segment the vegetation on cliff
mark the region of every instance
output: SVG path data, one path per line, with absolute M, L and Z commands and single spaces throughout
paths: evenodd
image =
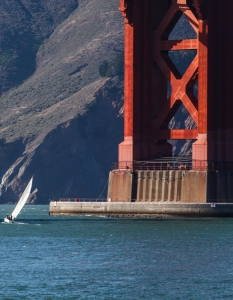
M 124 74 L 124 53 L 122 52 L 118 53 L 117 53 L 115 57 L 109 62 L 106 60 L 105 60 L 100 64 L 99 69 L 99 73 L 101 77 L 106 77 L 123 76 Z
M 78 6 L 78 0 L 68 0 L 64 1 L 60 0 L 40 0 L 36 1 L 28 0 L 2 0 L 0 3 L 0 94 L 20 84 L 34 72 L 36 68 L 36 55 L 39 49 L 42 49 L 43 42 L 49 37 L 56 27 L 66 19 Z

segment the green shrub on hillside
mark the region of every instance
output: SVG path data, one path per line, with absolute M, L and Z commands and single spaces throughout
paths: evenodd
M 10 48 L 10 50 L 1 51 L 0 54 L 0 65 L 4 64 L 4 63 L 8 62 L 13 59 L 13 52 Z
M 124 53 L 122 52 L 120 53 L 119 53 L 114 57 L 112 61 L 109 62 L 105 60 L 100 64 L 99 69 L 99 73 L 101 77 L 110 77 L 119 76 L 123 76 L 124 72 Z
M 99 69 L 99 73 L 101 77 L 107 77 L 108 66 L 108 62 L 105 60 L 100 64 Z
M 86 112 L 87 111 L 96 109 L 97 105 L 97 104 L 96 100 L 94 100 L 90 102 L 85 104 L 84 107 Z
M 41 46 L 40 44 L 38 51 L 42 51 L 44 48 L 44 44 L 42 44 Z

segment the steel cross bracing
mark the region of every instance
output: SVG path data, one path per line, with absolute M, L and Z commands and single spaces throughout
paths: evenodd
M 193 92 L 193 87 L 197 79 L 198 71 L 198 53 L 195 57 L 182 77 L 179 72 L 170 59 L 168 55 L 168 51 L 187 50 L 198 50 L 198 39 L 180 40 L 167 40 L 169 34 L 177 23 L 182 13 L 183 13 L 198 36 L 198 21 L 194 14 L 186 3 L 186 0 L 173 0 L 171 6 L 158 27 L 154 32 L 153 44 L 154 59 L 171 85 L 171 95 L 164 105 L 160 113 L 153 122 L 153 128 L 155 141 L 162 139 L 196 139 L 198 134 L 197 129 L 189 130 L 186 129 L 182 130 L 171 130 L 167 129 L 168 124 L 182 103 L 186 108 L 197 125 L 198 125 L 198 107 L 197 100 Z
M 214 64 L 208 62 L 214 58 L 213 51 L 209 52 L 209 39 L 214 40 L 216 30 L 214 30 L 214 15 L 213 4 L 207 15 L 207 0 L 202 0 L 120 0 L 120 9 L 124 18 L 125 38 L 125 61 L 124 100 L 124 140 L 119 146 L 119 161 L 130 161 L 144 159 L 152 159 L 160 153 L 166 156 L 172 154 L 171 144 L 167 143 L 167 140 L 196 140 L 192 146 L 193 159 L 207 161 L 207 138 L 208 128 L 213 127 L 210 137 L 215 135 L 215 119 L 214 114 L 208 106 L 210 102 L 209 97 L 211 90 L 209 86 L 210 80 L 214 81 L 213 75 L 209 77 L 209 68 L 215 70 Z M 186 108 L 195 124 L 191 129 L 169 129 L 169 123 L 182 105 Z M 170 41 L 169 36 L 183 14 L 196 34 L 191 39 L 182 38 Z M 188 51 L 197 52 L 185 72 L 181 74 L 169 57 L 173 51 Z M 198 97 L 194 93 L 194 86 L 198 79 Z M 171 95 L 167 98 L 167 81 L 171 87 Z M 212 23 L 212 35 L 209 35 L 209 19 Z M 215 10 L 221 4 L 214 3 Z M 229 0 L 227 6 L 232 7 Z

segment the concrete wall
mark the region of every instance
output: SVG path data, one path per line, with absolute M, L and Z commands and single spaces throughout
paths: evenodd
M 113 171 L 109 173 L 109 177 L 108 190 L 107 198 L 110 199 L 115 202 L 130 202 L 132 198 L 133 180 L 133 174 L 131 171 L 127 170 L 123 170 L 119 171 Z
M 206 172 L 188 171 L 183 171 L 166 170 L 162 171 L 137 171 L 138 178 L 137 191 L 137 196 L 136 201 L 165 201 L 172 202 L 170 201 L 181 202 L 190 202 L 205 203 L 206 195 Z
M 229 203 L 233 203 L 233 171 L 200 171 L 192 170 L 188 171 L 184 170 L 173 170 L 139 171 L 132 172 L 123 170 L 110 172 L 109 178 L 108 197 L 113 202 L 128 202 L 132 201 L 141 202 L 171 202 L 194 203 L 209 203 L 214 202 Z
M 182 171 L 168 170 L 158 171 L 160 170 L 152 171 L 143 171 L 127 172 L 119 170 L 120 171 L 110 172 L 109 178 L 108 197 L 112 202 L 125 201 L 130 202 L 131 200 L 135 201 L 164 202 L 187 202 L 206 203 L 206 181 L 207 175 L 206 171 L 202 172 L 194 171 Z
M 54 201 L 50 203 L 50 215 L 58 215 L 62 214 L 69 215 L 83 215 L 87 214 L 94 215 L 102 215 L 120 217 L 139 217 L 150 216 L 154 217 L 171 216 L 203 217 L 208 216 L 233 216 L 233 204 L 214 204 L 180 203 L 138 203 L 140 202 L 128 203 L 124 202 L 120 203 L 114 203 L 104 202 L 100 203 L 96 202 L 58 202 Z

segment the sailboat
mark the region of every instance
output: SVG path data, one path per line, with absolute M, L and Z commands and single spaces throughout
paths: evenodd
M 7 216 L 4 220 L 5 223 L 13 223 L 13 221 L 18 215 L 22 209 L 26 202 L 30 194 L 31 189 L 32 185 L 33 177 L 32 177 L 24 191 L 19 200 L 13 211 L 10 216 L 10 217 Z

